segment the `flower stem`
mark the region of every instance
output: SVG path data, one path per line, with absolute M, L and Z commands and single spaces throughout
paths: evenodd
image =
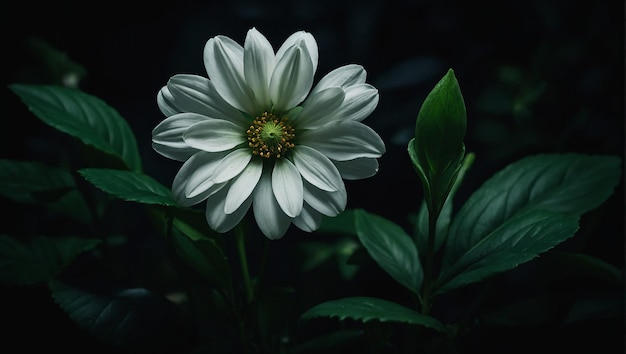
M 240 223 L 235 229 L 237 248 L 240 260 L 240 262 L 246 294 L 246 302 L 249 303 L 252 301 L 254 296 L 253 291 L 252 284 L 249 272 L 247 259 L 245 245 L 245 233 L 242 225 Z
M 431 214 L 429 209 L 428 235 L 426 255 L 426 258 L 424 266 L 424 278 L 422 290 L 422 314 L 428 314 L 432 305 L 431 300 L 431 294 L 433 271 L 434 266 L 435 240 L 437 220 L 439 216 L 439 212 Z

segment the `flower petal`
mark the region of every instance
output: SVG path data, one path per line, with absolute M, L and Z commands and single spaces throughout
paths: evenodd
M 230 188 L 223 188 L 215 194 L 208 198 L 207 202 L 205 214 L 207 222 L 212 229 L 218 232 L 223 233 L 227 232 L 234 228 L 243 218 L 249 209 L 253 199 L 250 197 L 245 200 L 238 208 L 231 213 L 225 213 L 224 209 L 226 201 L 226 196 L 232 188 Z
M 261 178 L 253 194 L 253 210 L 256 222 L 264 235 L 270 239 L 279 239 L 285 234 L 292 220 L 283 212 L 276 199 L 273 190 L 271 173 L 268 171 L 263 173 Z
M 215 183 L 222 183 L 230 180 L 241 173 L 251 160 L 252 156 L 250 149 L 248 147 L 240 149 L 234 150 L 224 157 L 216 167 L 212 178 Z
M 342 178 L 348 180 L 355 180 L 367 178 L 373 176 L 378 172 L 379 164 L 376 158 L 358 158 L 357 159 L 342 161 L 333 161 L 334 165 L 336 166 L 340 173 Z
M 282 57 L 278 60 L 270 81 L 269 90 L 270 95 L 274 108 L 278 113 L 294 107 L 305 99 L 313 83 L 314 70 L 308 50 L 301 42 L 289 48 Z
M 225 199 L 224 211 L 226 214 L 230 214 L 237 210 L 243 202 L 247 200 L 252 193 L 258 182 L 261 176 L 263 168 L 263 162 L 259 159 L 253 159 L 239 175 L 232 182 Z
M 358 84 L 364 83 L 366 79 L 366 71 L 361 65 L 355 64 L 349 64 L 333 70 L 323 77 L 313 89 L 312 88 L 311 95 L 330 87 L 337 87 L 346 88 Z
M 204 120 L 194 124 L 187 129 L 183 135 L 184 142 L 191 147 L 209 152 L 216 152 L 229 150 L 245 142 L 246 138 L 244 135 L 245 130 L 236 124 L 225 120 L 210 118 Z
M 374 130 L 360 122 L 352 121 L 347 121 L 340 124 L 328 124 L 319 128 L 304 131 L 300 136 L 300 144 L 309 146 L 319 151 L 332 160 L 343 161 L 364 157 L 369 158 L 379 158 L 385 151 L 385 147 L 384 143 L 380 137 Z
M 370 84 L 358 84 L 345 89 L 345 98 L 343 103 L 339 109 L 335 113 L 337 117 L 340 121 L 351 120 L 358 121 L 362 121 L 372 113 L 376 107 L 379 101 L 379 97 L 378 90 Z
M 208 40 L 204 49 L 204 62 L 207 72 L 217 91 L 224 100 L 234 107 L 242 111 L 249 113 L 254 113 L 254 99 L 252 91 L 245 82 L 243 68 L 243 48 L 233 40 L 225 36 L 217 36 Z
M 311 128 L 321 126 L 328 122 L 329 118 L 332 118 L 336 116 L 335 112 L 341 105 L 344 100 L 345 95 L 343 89 L 338 87 L 332 87 L 309 96 L 302 105 L 302 110 L 294 120 L 294 124 L 299 127 Z
M 303 187 L 304 192 L 303 194 L 305 205 L 308 205 L 324 215 L 334 217 L 344 210 L 347 204 L 347 193 L 344 185 L 342 183 L 342 188 L 334 192 L 329 192 L 321 190 L 304 180 Z
M 160 122 L 152 131 L 152 146 L 155 151 L 168 158 L 180 161 L 184 161 L 199 150 L 192 147 L 185 143 L 183 136 L 184 132 L 193 124 L 207 120 L 207 117 L 196 113 L 179 113 L 171 116 Z
M 190 157 L 182 166 L 176 175 L 173 182 L 172 189 L 173 199 L 183 206 L 189 206 L 197 204 L 208 197 L 217 188 L 211 178 L 215 170 L 221 160 L 225 155 L 225 153 L 208 153 L 201 151 Z
M 248 31 L 244 45 L 244 75 L 247 83 L 254 93 L 257 105 L 256 112 L 262 112 L 271 108 L 271 103 L 269 93 L 269 83 L 276 61 L 273 49 L 267 38 L 254 28 Z
M 161 112 L 167 117 L 169 117 L 175 114 L 182 112 L 176 105 L 174 99 L 167 86 L 163 86 L 159 91 L 157 95 L 157 104 Z
M 167 84 L 167 88 L 175 103 L 175 107 L 182 109 L 186 112 L 195 112 L 210 117 L 244 123 L 245 119 L 243 114 L 225 101 L 217 92 L 212 81 L 202 76 L 194 75 L 179 74 L 172 77 Z
M 303 208 L 301 213 L 295 218 L 292 221 L 293 224 L 302 230 L 308 232 L 312 232 L 318 229 L 322 222 L 322 214 L 321 214 L 307 205 L 305 204 Z
M 340 173 L 330 160 L 321 153 L 307 146 L 301 145 L 292 151 L 293 161 L 302 177 L 318 188 L 330 192 L 339 190 L 343 184 Z
M 272 173 L 272 187 L 276 200 L 286 215 L 292 218 L 298 215 L 302 209 L 303 201 L 303 186 L 302 178 L 299 171 L 293 163 L 286 159 L 283 158 L 276 161 Z
M 312 65 L 315 72 L 318 64 L 319 53 L 318 55 L 318 46 L 316 41 L 314 37 L 310 33 L 303 31 L 298 31 L 289 36 L 284 42 L 279 49 L 276 54 L 277 61 L 278 59 L 279 61 L 289 48 L 298 43 L 303 42 L 307 49 L 310 55 Z

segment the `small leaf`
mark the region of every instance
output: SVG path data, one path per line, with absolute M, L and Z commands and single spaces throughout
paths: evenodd
M 61 86 L 41 85 L 11 84 L 10 88 L 27 106 L 39 119 L 56 129 L 79 139 L 84 143 L 104 152 L 120 158 L 130 170 L 141 171 L 141 162 L 135 137 L 127 122 L 121 117 L 117 111 L 98 98 L 75 89 L 66 88 Z
M 91 222 L 91 216 L 88 211 L 87 205 L 81 195 L 76 189 L 75 182 L 69 170 L 48 166 L 38 162 L 22 161 L 0 159 L 0 194 L 19 203 L 45 205 L 51 209 L 62 213 L 82 222 Z
M 417 250 L 411 238 L 401 227 L 386 219 L 377 215 L 371 214 L 363 210 L 355 210 L 355 217 L 356 228 L 359 239 L 370 255 L 378 264 L 385 271 L 401 284 L 417 294 L 419 294 L 423 279 L 423 274 Z
M 34 237 L 25 242 L 21 242 L 14 238 L 4 235 L 0 235 L 0 282 L 10 284 L 24 285 L 40 283 L 44 282 L 59 274 L 63 269 L 73 261 L 78 254 L 92 249 L 102 241 L 95 239 L 87 239 L 68 237 L 60 238 L 40 237 Z
M 213 285 L 218 286 L 228 291 L 232 291 L 232 278 L 230 265 L 221 247 L 212 239 L 208 238 L 196 239 L 192 239 L 185 235 L 175 228 L 172 228 L 173 241 L 177 254 L 188 264 Z
M 117 349 L 122 349 L 126 352 L 170 352 L 175 349 L 179 349 L 189 337 L 186 328 L 182 311 L 174 304 L 161 297 L 154 294 L 145 289 L 127 289 L 112 295 L 106 295 L 96 294 L 74 287 L 54 279 L 49 285 L 54 301 L 82 328 L 90 335 L 102 343 Z
M 325 302 L 317 305 L 306 311 L 300 318 L 307 320 L 318 317 L 335 317 L 340 320 L 349 319 L 359 320 L 365 322 L 372 320 L 407 323 L 419 325 L 434 329 L 440 332 L 446 332 L 445 326 L 435 318 L 421 314 L 411 309 L 390 301 L 376 298 L 366 297 L 349 297 Z
M 467 122 L 465 105 L 458 82 L 451 68 L 427 96 L 419 111 L 415 126 L 415 136 L 409 141 L 408 152 L 414 167 L 423 185 L 425 198 L 429 211 L 435 215 L 438 215 L 453 185 L 465 152 L 464 140 Z
M 519 214 L 507 221 L 476 244 L 465 253 L 450 267 L 443 270 L 436 283 L 437 293 L 442 293 L 451 289 L 482 280 L 493 275 L 513 268 L 536 257 L 540 254 L 550 249 L 574 235 L 578 228 L 578 216 L 563 214 L 541 210 L 534 210 Z
M 138 172 L 109 169 L 87 168 L 78 171 L 85 179 L 101 190 L 123 200 L 137 202 L 147 204 L 155 204 L 169 206 L 176 206 L 176 202 L 171 198 L 171 191 L 149 176 Z
M 516 214 L 533 210 L 545 210 L 576 215 L 580 215 L 598 206 L 612 194 L 615 187 L 619 181 L 621 159 L 613 156 L 597 156 L 574 154 L 543 154 L 525 158 L 513 163 L 493 176 L 474 192 L 460 210 L 450 226 L 444 261 L 444 268 L 449 266 L 493 231 L 499 228 L 509 219 L 513 218 Z
M 453 204 L 454 195 L 460 186 L 467 172 L 473 163 L 475 155 L 470 153 L 465 156 L 455 182 L 443 206 L 437 221 L 435 239 L 435 251 L 438 251 L 444 243 L 448 233 L 449 226 L 452 220 Z M 424 259 L 428 241 L 429 220 L 429 213 L 425 200 L 418 211 L 414 234 L 420 258 Z

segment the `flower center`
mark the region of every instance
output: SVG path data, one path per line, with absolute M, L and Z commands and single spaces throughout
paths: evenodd
M 288 150 L 296 146 L 292 142 L 295 136 L 293 127 L 287 123 L 288 117 L 279 118 L 272 113 L 264 112 L 261 116 L 255 118 L 247 131 L 248 140 L 248 144 L 251 149 L 253 154 L 266 158 L 274 157 L 279 159 L 286 154 Z

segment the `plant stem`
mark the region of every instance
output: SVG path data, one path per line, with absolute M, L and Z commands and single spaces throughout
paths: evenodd
M 237 248 L 240 260 L 240 262 L 246 294 L 246 302 L 249 303 L 252 301 L 254 296 L 252 284 L 249 272 L 247 259 L 245 245 L 245 235 L 243 227 L 240 223 L 235 229 Z
M 434 262 L 435 244 L 436 226 L 439 213 L 431 213 L 429 209 L 429 221 L 427 246 L 426 255 L 426 259 L 424 265 L 424 278 L 422 290 L 422 313 L 426 315 L 430 310 L 432 304 L 431 299 L 432 294 L 431 293 Z

